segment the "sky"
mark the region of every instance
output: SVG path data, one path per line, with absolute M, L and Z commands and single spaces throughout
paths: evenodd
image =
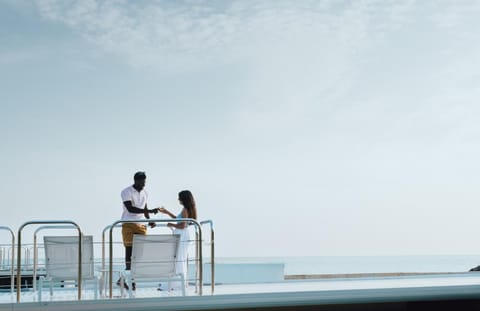
M 480 104 L 480 3 L 476 1 L 343 1 L 339 0 L 259 1 L 248 0 L 200 1 L 0 0 L 0 162 L 3 179 L 0 194 L 4 201 L 0 224 L 16 230 L 29 220 L 73 220 L 99 241 L 103 228 L 121 218 L 121 190 L 132 184 L 134 171 L 146 170 L 150 208 L 164 206 L 175 213 L 180 211 L 176 193 L 189 188 L 195 196 L 200 220 L 213 219 L 218 257 L 473 254 L 480 254 L 478 242 L 480 212 L 478 191 L 480 184 Z

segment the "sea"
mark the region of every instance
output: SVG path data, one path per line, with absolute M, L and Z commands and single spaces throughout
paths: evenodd
M 480 255 L 404 255 L 400 256 L 320 256 L 298 257 L 220 257 L 215 259 L 216 263 L 235 264 L 249 264 L 253 263 L 258 264 L 284 264 L 284 275 L 293 275 L 333 274 L 378 273 L 423 273 L 466 272 L 472 268 L 480 265 Z

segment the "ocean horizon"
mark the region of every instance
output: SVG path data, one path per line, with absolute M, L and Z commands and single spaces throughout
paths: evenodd
M 265 257 L 219 257 L 215 259 L 217 264 L 284 264 L 284 275 L 299 275 L 304 274 L 308 275 L 319 274 L 344 274 L 367 273 L 424 273 L 459 272 L 467 272 L 472 268 L 480 265 L 480 255 L 384 255 L 380 256 L 305 256 Z

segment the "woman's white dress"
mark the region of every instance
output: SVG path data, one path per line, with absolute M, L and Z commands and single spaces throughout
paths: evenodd
M 177 252 L 176 269 L 177 274 L 183 274 L 185 280 L 187 280 L 188 252 L 189 247 L 191 238 L 190 237 L 190 232 L 188 224 L 184 229 L 175 228 L 173 233 L 180 235 L 180 239 L 178 248 Z M 178 218 L 182 218 L 182 212 L 176 217 Z M 186 286 L 187 281 L 184 285 Z
M 183 274 L 184 282 L 183 286 L 187 288 L 188 269 L 187 271 L 188 263 L 188 251 L 190 244 L 190 230 L 188 225 L 183 229 L 174 228 L 173 234 L 177 234 L 180 235 L 179 245 L 178 246 L 176 260 L 176 274 Z M 181 289 L 182 284 L 178 280 L 170 283 L 171 289 Z M 167 290 L 167 284 L 160 282 L 159 286 L 161 290 Z M 183 218 L 181 213 L 176 216 L 176 218 Z

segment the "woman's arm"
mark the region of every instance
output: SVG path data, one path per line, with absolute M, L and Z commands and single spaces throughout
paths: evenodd
M 164 207 L 160 207 L 159 209 L 158 207 L 158 211 L 167 215 L 171 217 L 171 218 L 175 218 L 177 217 L 165 208 Z
M 173 227 L 179 229 L 185 229 L 187 226 L 187 222 L 183 221 L 182 222 L 174 223 L 168 223 L 167 226 L 169 227 Z M 188 218 L 188 213 L 186 209 L 184 208 L 183 208 L 181 213 L 181 217 L 184 218 Z M 175 218 L 177 217 L 172 217 Z

